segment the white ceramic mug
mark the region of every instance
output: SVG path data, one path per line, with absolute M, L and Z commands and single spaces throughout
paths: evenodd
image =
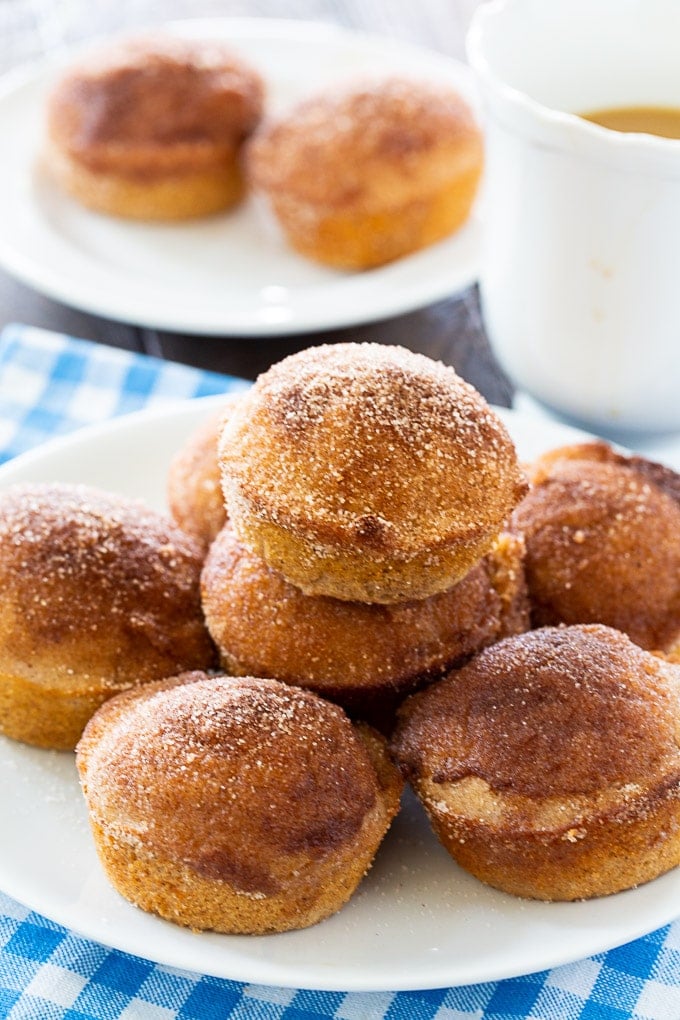
M 468 36 L 468 55 L 480 85 L 486 118 L 485 243 L 480 284 L 485 324 L 498 359 L 516 384 L 544 404 L 577 423 L 607 434 L 680 430 L 680 140 L 611 131 L 584 120 L 577 114 L 615 107 L 644 106 L 680 106 L 680 2 L 676 0 L 492 0 L 478 8 Z

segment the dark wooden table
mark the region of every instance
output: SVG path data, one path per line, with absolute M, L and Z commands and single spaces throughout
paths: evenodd
M 315 343 L 345 340 L 364 340 L 400 344 L 451 364 L 492 402 L 508 406 L 512 395 L 511 386 L 495 362 L 484 333 L 475 287 L 418 311 L 387 320 L 333 331 L 280 337 L 193 336 L 158 331 L 106 320 L 56 303 L 11 278 L 0 270 L 0 327 L 9 322 L 22 322 L 200 367 L 251 378 L 285 355 Z M 464 29 L 477 0 L 423 0 L 418 5 L 375 3 L 358 0 L 310 0 L 286 5 L 286 13 L 299 17 L 328 19 L 350 27 L 378 31 L 462 57 Z M 280 5 L 257 3 L 236 5 L 226 0 L 192 6 L 189 13 L 282 15 Z M 28 55 L 33 36 L 14 34 L 15 48 L 10 53 L 11 25 L 1 38 L 0 69 L 15 64 Z M 188 13 L 179 0 L 162 5 L 147 5 L 142 13 L 148 22 L 150 15 L 180 16 Z M 128 10 L 135 5 L 119 5 Z

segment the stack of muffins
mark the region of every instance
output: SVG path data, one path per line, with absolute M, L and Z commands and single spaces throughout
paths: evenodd
M 394 706 L 408 693 L 490 642 L 528 627 L 520 539 L 500 529 L 525 489 L 512 444 L 502 424 L 477 393 L 448 368 L 402 349 L 368 344 L 342 344 L 309 349 L 274 366 L 229 410 L 219 438 L 219 467 L 230 519 L 210 549 L 202 575 L 202 595 L 207 624 L 228 673 L 270 676 L 315 690 L 388 732 Z
M 210 458 L 213 485 L 223 484 L 231 519 L 211 546 L 202 575 L 202 598 L 208 624 L 228 672 L 262 672 L 318 691 L 391 733 L 390 752 L 419 797 L 441 842 L 459 864 L 489 884 L 517 895 L 557 901 L 604 895 L 648 881 L 680 861 L 680 756 L 676 736 L 680 697 L 680 669 L 663 659 L 676 654 L 680 624 L 680 508 L 678 475 L 658 465 L 617 454 L 602 443 L 553 451 L 530 468 L 532 487 L 509 517 L 509 531 L 497 531 L 522 493 L 522 481 L 495 415 L 451 373 L 402 351 L 338 346 L 304 352 L 269 371 L 219 429 L 219 465 L 214 455 L 214 424 Z M 665 649 L 665 657 L 642 650 Z

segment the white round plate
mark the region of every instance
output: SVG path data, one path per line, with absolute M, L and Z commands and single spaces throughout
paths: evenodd
M 490 981 L 553 967 L 629 941 L 674 919 L 680 912 L 680 870 L 634 890 L 587 903 L 553 904 L 524 901 L 490 889 L 462 871 L 437 843 L 418 804 L 409 796 L 380 850 L 374 866 L 348 905 L 332 918 L 304 931 L 261 937 L 195 934 L 137 910 L 119 896 L 106 881 L 95 854 L 71 754 L 40 751 L 0 737 L 0 816 L 5 820 L 0 845 L 0 889 L 52 919 L 104 944 L 171 966 L 254 983 L 348 991 L 416 989 Z M 210 398 L 154 413 L 141 412 L 50 443 L 0 468 L 0 488 L 19 481 L 81 481 L 142 498 L 161 509 L 164 505 L 165 474 L 171 456 L 185 436 L 222 398 Z M 553 446 L 583 438 L 584 433 L 510 412 L 502 413 L 525 459 Z
M 447 297 L 473 282 L 477 274 L 480 233 L 478 208 L 464 227 L 446 240 L 382 268 L 360 273 L 333 271 L 305 259 L 288 248 L 272 219 L 252 197 L 234 212 L 182 224 L 146 224 L 114 219 L 88 211 L 59 191 L 39 162 L 45 100 L 63 61 L 9 76 L 0 90 L 0 129 L 5 142 L 0 168 L 0 266 L 51 298 L 102 316 L 147 327 L 209 335 L 280 335 L 330 329 L 397 315 Z M 475 103 L 471 74 L 465 65 L 435 53 L 381 37 L 357 33 L 326 24 L 262 19 L 198 19 L 166 25 L 169 30 L 194 37 L 224 38 L 261 72 L 267 84 L 268 109 L 275 112 L 340 80 L 393 72 L 448 83 Z

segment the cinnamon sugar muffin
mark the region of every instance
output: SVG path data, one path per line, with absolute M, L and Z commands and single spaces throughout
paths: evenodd
M 167 497 L 170 513 L 179 526 L 194 537 L 207 549 L 226 523 L 227 515 L 221 485 L 217 449 L 218 440 L 222 427 L 239 397 L 237 393 L 227 400 L 219 411 L 211 415 L 194 430 L 172 459 L 167 476 Z
M 481 652 L 467 666 L 405 702 L 392 750 L 425 806 L 440 841 L 460 865 L 486 883 L 516 895 L 547 900 L 570 900 L 610 894 L 647 881 L 680 864 L 680 668 L 642 650 L 619 632 L 600 625 L 545 628 L 507 639 Z
M 368 343 L 326 345 L 298 352 L 267 370 L 242 399 L 222 431 L 219 447 L 223 486 L 231 523 L 240 541 L 305 593 L 361 602 L 390 603 L 424 598 L 452 587 L 491 548 L 507 517 L 527 488 L 510 438 L 503 424 L 477 391 L 445 365 L 401 348 Z
M 306 100 L 277 122 L 265 123 L 248 147 L 247 171 L 255 187 L 265 192 L 290 244 L 304 255 L 338 268 L 361 269 L 381 265 L 442 239 L 460 227 L 469 215 L 481 174 L 483 158 L 482 135 L 465 100 L 447 85 L 396 78 L 353 86 Z
M 522 566 L 523 542 L 510 534 L 503 534 L 492 550 L 452 589 L 427 599 L 386 606 L 343 601 L 321 596 L 306 596 L 239 543 L 227 526 L 210 548 L 201 577 L 202 600 L 207 626 L 218 648 L 222 665 L 231 674 L 268 676 L 317 691 L 386 732 L 391 726 L 394 708 L 406 693 L 441 675 L 456 662 L 500 638 L 527 629 L 529 621 Z
M 43 747 L 73 749 L 89 717 L 104 700 L 125 689 L 190 668 L 208 668 L 214 661 L 214 650 L 205 627 L 200 605 L 199 580 L 202 558 L 201 548 L 169 520 L 136 502 L 83 486 L 44 484 L 17 486 L 0 493 L 0 731 L 16 739 Z
M 259 75 L 219 41 L 200 41 L 157 35 L 120 41 L 87 55 L 64 74 L 51 92 L 47 113 L 46 167 L 59 184 L 81 203 L 93 209 L 116 216 L 155 220 L 177 220 L 225 210 L 240 200 L 245 189 L 240 164 L 240 148 L 260 120 L 263 103 L 263 86 Z
M 558 448 L 538 460 L 531 469 L 532 490 L 515 511 L 514 524 L 525 536 L 527 547 L 527 575 L 534 625 L 601 622 L 622 630 L 644 648 L 675 654 L 680 640 L 680 476 L 671 470 L 640 458 L 621 455 L 602 442 Z
M 183 926 L 232 933 L 263 933 L 307 927 L 337 911 L 351 895 L 372 862 L 377 849 L 399 806 L 402 781 L 387 755 L 384 741 L 366 727 L 353 727 L 340 709 L 310 693 L 268 679 L 211 677 L 198 673 L 151 685 L 116 697 L 103 706 L 89 723 L 77 748 L 77 762 L 99 856 L 112 884 L 135 905 Z

